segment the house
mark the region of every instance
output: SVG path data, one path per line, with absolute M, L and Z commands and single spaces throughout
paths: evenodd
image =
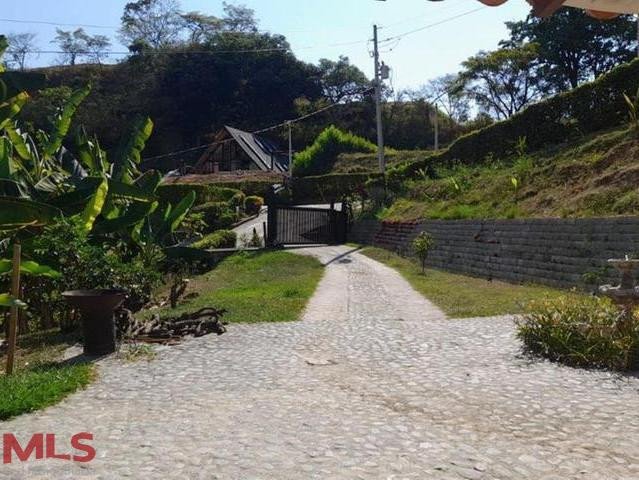
M 257 170 L 284 173 L 289 172 L 289 161 L 288 152 L 284 151 L 273 142 L 261 136 L 239 130 L 225 125 L 216 135 L 212 146 L 207 149 L 194 166 L 192 174 L 207 174 L 223 172 Z

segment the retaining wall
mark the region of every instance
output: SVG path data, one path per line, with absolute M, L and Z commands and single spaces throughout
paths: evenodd
M 429 255 L 428 265 L 440 269 L 477 276 L 523 283 L 531 282 L 564 287 L 583 285 L 583 274 L 607 268 L 607 259 L 639 254 L 639 217 L 612 217 L 607 218 L 487 220 L 462 220 L 448 221 L 430 220 L 408 223 L 395 223 L 366 220 L 355 223 L 349 235 L 349 241 L 378 246 L 406 255 L 411 254 L 411 242 L 419 232 L 426 231 L 433 235 L 436 244 Z M 602 276 L 601 283 L 618 283 L 619 277 L 615 269 L 609 268 Z

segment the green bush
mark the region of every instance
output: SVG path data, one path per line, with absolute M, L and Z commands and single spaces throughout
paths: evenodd
M 246 197 L 246 195 L 242 192 L 240 191 L 233 195 L 229 202 L 230 206 L 234 208 L 237 207 L 243 208 Z
M 237 236 L 234 231 L 226 230 L 219 230 L 204 237 L 200 240 L 192 244 L 192 247 L 202 249 L 234 248 L 236 246 Z
M 527 309 L 527 313 L 518 323 L 518 336 L 523 342 L 527 351 L 547 358 L 574 366 L 608 368 L 620 370 L 632 369 L 638 365 L 639 343 L 639 323 L 634 315 L 628 322 L 621 310 L 612 304 L 609 299 L 596 297 L 570 297 L 566 296 L 554 301 L 532 302 Z
M 333 201 L 339 201 L 357 191 L 362 191 L 370 180 L 382 178 L 380 174 L 364 173 L 351 173 L 349 174 L 335 174 L 294 178 L 292 185 L 294 202 L 299 203 L 329 203 Z
M 181 201 L 186 195 L 192 191 L 196 192 L 196 198 L 195 205 L 214 202 L 230 202 L 236 194 L 243 194 L 240 190 L 232 188 L 221 187 L 207 184 L 188 184 L 173 183 L 169 184 L 163 184 L 158 187 L 157 193 L 162 203 L 171 203 L 175 205 Z
M 345 133 L 334 126 L 330 126 L 319 135 L 311 146 L 300 152 L 295 155 L 293 166 L 293 172 L 296 176 L 319 175 L 329 172 L 340 154 L 345 153 L 372 153 L 377 151 L 377 146 L 363 138 L 354 135 L 350 133 Z
M 209 231 L 227 228 L 234 224 L 238 221 L 238 216 L 234 209 L 226 202 L 210 202 L 199 205 L 191 211 L 195 214 L 203 214 L 204 222 L 209 226 Z
M 498 122 L 460 137 L 442 152 L 415 162 L 395 166 L 388 171 L 389 184 L 398 183 L 405 179 L 416 176 L 417 172 L 432 165 L 439 165 L 456 161 L 466 164 L 481 164 L 487 158 L 502 158 L 510 155 L 516 150 L 517 139 L 526 138 L 527 152 L 533 152 L 552 144 L 559 144 L 578 136 L 611 128 L 622 124 L 627 121 L 628 109 L 624 95 L 634 94 L 639 86 L 639 59 L 616 68 L 594 81 L 572 90 L 534 104 L 506 120 Z
M 260 211 L 264 203 L 264 198 L 257 196 L 250 196 L 245 198 L 244 209 L 247 215 L 257 215 Z

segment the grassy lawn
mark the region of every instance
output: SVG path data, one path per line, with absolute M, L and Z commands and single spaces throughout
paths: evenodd
M 2 371 L 0 375 L 0 420 L 5 420 L 18 415 L 34 411 L 57 403 L 80 388 L 86 387 L 94 377 L 94 368 L 92 364 L 85 364 L 65 365 L 52 363 L 60 359 L 65 349 L 77 341 L 77 334 L 63 334 L 56 330 L 52 330 L 22 336 L 18 338 L 14 371 L 13 375 L 8 377 L 3 374 L 6 363 L 6 356 L 0 356 L 0 367 Z
M 404 258 L 386 250 L 367 246 L 361 253 L 396 270 L 419 292 L 434 303 L 452 318 L 465 318 L 520 313 L 523 305 L 532 300 L 543 298 L 554 299 L 571 292 L 535 285 L 527 285 L 521 286 L 498 281 L 490 282 L 484 279 L 449 273 L 437 270 L 428 269 L 423 276 L 417 260 Z
M 198 296 L 181 303 L 174 310 L 169 308 L 146 312 L 145 315 L 158 312 L 161 316 L 177 315 L 210 306 L 229 310 L 223 320 L 235 323 L 286 322 L 298 320 L 302 311 L 315 289 L 323 273 L 323 268 L 317 259 L 284 252 L 274 252 L 240 253 L 224 260 L 214 270 L 192 279 L 186 295 L 196 292 Z
M 55 404 L 78 389 L 86 387 L 94 377 L 93 365 L 88 364 L 62 365 L 50 364 L 19 371 L 11 376 L 0 376 L 0 420 L 5 420 L 18 415 L 34 411 Z

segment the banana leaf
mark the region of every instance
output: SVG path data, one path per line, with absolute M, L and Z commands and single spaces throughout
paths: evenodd
M 17 307 L 22 308 L 26 307 L 26 304 L 20 300 L 13 297 L 9 294 L 5 293 L 0 295 L 0 307 L 7 307 L 5 308 L 13 307 Z
M 20 111 L 29 98 L 28 94 L 22 92 L 8 100 L 0 103 L 0 130 L 3 130 Z M 4 85 L 1 81 L 0 85 Z
M 109 186 L 109 181 L 105 178 L 98 187 L 96 191 L 87 204 L 81 216 L 83 229 L 88 233 L 92 230 L 95 220 L 101 213 L 108 194 Z
M 51 205 L 37 202 L 23 198 L 6 197 L 0 196 L 0 230 L 11 230 L 18 229 L 29 226 L 43 226 L 53 222 L 55 218 L 61 215 L 60 210 Z
M 45 74 L 34 72 L 4 71 L 6 72 L 0 72 L 0 79 L 5 85 L 7 90 L 4 98 L 10 98 L 15 96 L 22 92 L 33 92 L 41 89 L 46 86 L 46 78 Z
M 137 171 L 137 167 L 141 159 L 141 153 L 145 147 L 146 142 L 152 133 L 153 129 L 153 122 L 148 118 L 137 118 L 134 122 L 128 136 L 119 145 L 112 160 L 114 167 L 113 179 L 130 184 L 133 180 L 133 176 Z
M 63 139 L 65 138 L 69 130 L 74 114 L 81 103 L 90 92 L 92 86 L 88 85 L 73 92 L 71 96 L 64 106 L 61 113 L 56 121 L 55 125 L 48 142 L 43 149 L 43 155 L 48 156 L 52 156 L 61 147 Z
M 155 194 L 146 191 L 133 184 L 128 184 L 116 181 L 117 180 L 110 180 L 109 185 L 109 195 L 114 197 L 141 202 L 153 202 L 157 200 L 157 198 Z
M 5 127 L 5 131 L 9 139 L 13 145 L 14 150 L 22 160 L 31 160 L 31 152 L 28 145 L 25 140 L 22 134 L 16 129 L 15 124 L 8 123 Z
M 20 266 L 21 273 L 36 276 L 40 276 L 52 278 L 60 278 L 63 274 L 45 265 L 41 265 L 36 262 L 27 260 L 22 260 Z M 4 259 L 0 259 L 0 275 L 10 273 L 12 270 L 12 260 Z
M 114 233 L 137 225 L 154 212 L 159 203 L 155 202 L 153 203 L 135 203 L 129 206 L 124 214 L 115 218 L 101 221 L 95 225 L 92 234 L 103 235 Z
M 180 202 L 176 207 L 171 210 L 166 221 L 165 228 L 169 233 L 173 233 L 179 226 L 193 205 L 196 199 L 196 195 L 194 191 L 190 191 Z

